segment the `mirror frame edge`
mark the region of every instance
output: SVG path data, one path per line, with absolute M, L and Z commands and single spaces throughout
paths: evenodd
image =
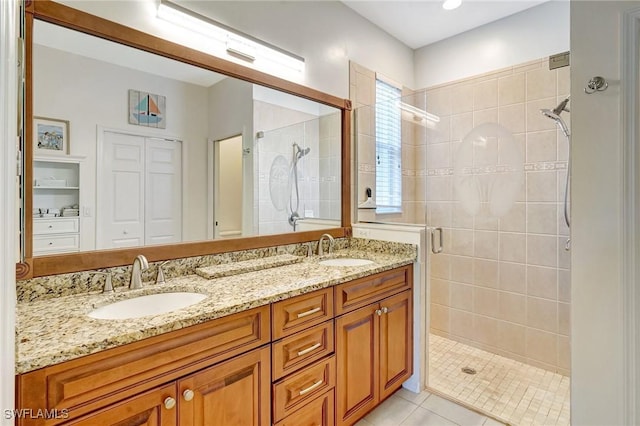
M 25 234 L 24 261 L 16 264 L 16 279 L 21 280 L 43 276 L 125 265 L 129 264 L 133 258 L 139 254 L 145 255 L 149 261 L 155 261 L 262 248 L 280 245 L 314 241 L 326 232 L 335 237 L 347 237 L 351 236 L 351 120 L 351 101 L 239 65 L 140 31 L 49 0 L 27 0 L 25 10 L 26 40 L 25 124 L 24 147 L 25 216 L 24 230 Z M 225 240 L 214 240 L 121 249 L 95 250 L 85 252 L 33 257 L 32 214 L 26 214 L 32 210 L 32 196 L 33 138 L 32 46 L 33 23 L 35 18 L 182 62 L 337 108 L 341 110 L 341 223 L 342 227 L 296 233 L 278 234 L 237 238 Z

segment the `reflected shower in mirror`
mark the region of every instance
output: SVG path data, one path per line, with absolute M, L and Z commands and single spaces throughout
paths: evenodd
M 33 95 L 34 139 L 56 139 L 55 150 L 34 141 L 33 244 L 35 256 L 58 253 L 282 233 L 340 226 L 340 167 L 341 117 L 338 109 L 37 20 L 34 25 L 33 64 Z M 296 211 L 295 228 L 288 223 Z M 305 156 L 293 153 L 296 144 Z M 67 132 L 58 136 L 56 130 Z

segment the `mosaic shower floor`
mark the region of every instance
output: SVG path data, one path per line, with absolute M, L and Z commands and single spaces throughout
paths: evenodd
M 430 334 L 430 351 L 429 390 L 435 391 L 463 404 L 512 425 L 570 425 L 570 378 L 478 349 L 436 335 Z M 476 370 L 476 374 L 468 374 L 461 371 L 462 367 L 470 367 Z

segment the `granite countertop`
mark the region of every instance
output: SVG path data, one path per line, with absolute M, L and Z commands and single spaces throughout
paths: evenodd
M 248 273 L 236 269 L 236 275 L 210 279 L 195 274 L 169 279 L 166 284 L 158 285 L 147 283 L 143 289 L 137 290 L 120 289 L 112 294 L 93 293 L 61 297 L 45 300 L 17 303 L 17 346 L 16 375 L 136 341 L 193 325 L 369 275 L 409 264 L 415 261 L 415 256 L 404 254 L 378 253 L 348 249 L 336 252 L 332 257 L 348 257 L 371 259 L 374 264 L 352 267 L 336 267 L 320 265 L 318 256 L 305 258 L 300 261 L 259 270 L 250 262 L 246 263 Z M 209 297 L 199 303 L 169 313 L 126 320 L 99 320 L 86 316 L 95 308 L 141 295 L 176 291 L 187 291 L 205 294 Z M 208 273 L 214 272 L 210 266 Z M 267 261 L 264 267 L 271 266 Z

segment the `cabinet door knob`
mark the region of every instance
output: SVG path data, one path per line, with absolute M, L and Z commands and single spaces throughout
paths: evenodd
M 167 397 L 164 401 L 164 404 L 165 408 L 169 410 L 174 408 L 176 404 L 176 400 L 175 399 L 171 397 Z
M 183 397 L 185 401 L 191 401 L 194 397 L 195 394 L 194 393 L 191 389 L 186 389 L 183 393 Z
M 385 314 L 388 312 L 388 308 L 386 307 L 382 307 L 382 313 Z
M 128 234 L 128 233 L 125 229 L 123 232 L 124 235 Z
M 54 227 L 52 225 L 48 225 L 48 228 L 51 229 Z
M 375 313 L 379 316 L 381 316 L 383 312 L 382 311 L 381 309 L 376 309 Z

